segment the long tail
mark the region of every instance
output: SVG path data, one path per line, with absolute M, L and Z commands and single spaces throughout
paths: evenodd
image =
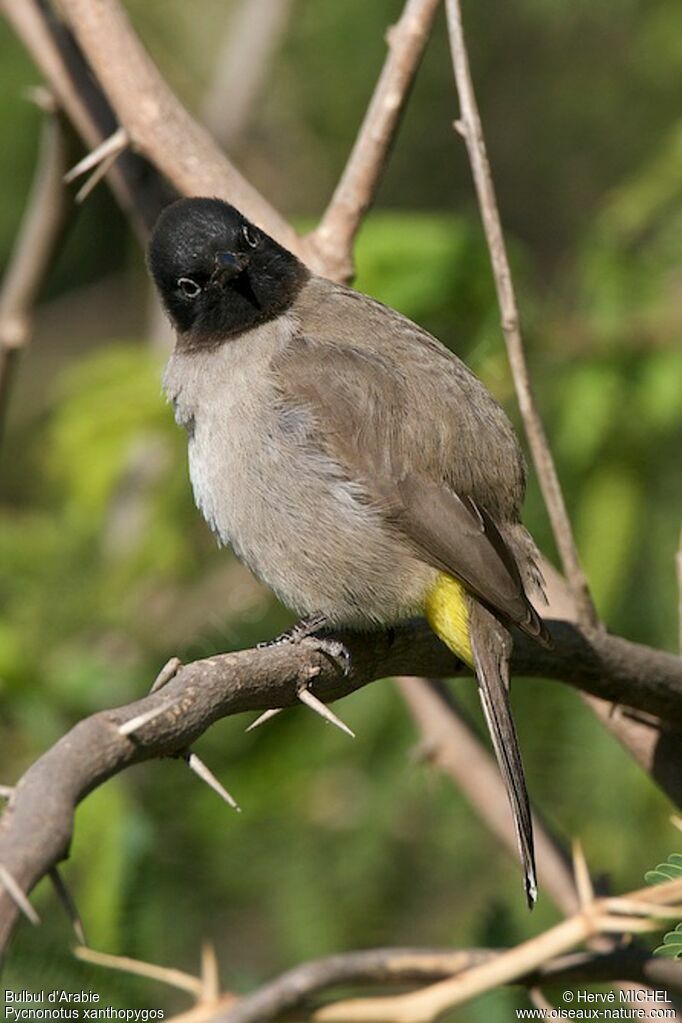
M 537 887 L 531 814 L 520 752 L 509 700 L 509 666 L 512 643 L 510 634 L 491 613 L 467 594 L 462 584 L 442 572 L 426 600 L 425 611 L 427 619 L 439 638 L 461 659 L 475 670 L 480 696 L 496 756 L 504 781 L 513 814 L 525 879 L 525 887 L 529 908 L 533 907 L 537 897 Z
M 509 699 L 509 666 L 512 643 L 510 634 L 489 612 L 475 601 L 469 600 L 469 632 L 480 697 L 498 763 L 503 776 L 513 814 L 525 880 L 526 895 L 529 907 L 533 909 L 537 896 L 537 886 L 532 821 L 523 765 Z

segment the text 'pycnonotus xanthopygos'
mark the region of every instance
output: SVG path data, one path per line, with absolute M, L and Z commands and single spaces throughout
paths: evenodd
M 525 592 L 540 583 L 536 547 L 519 519 L 525 487 L 524 459 L 507 416 L 473 373 L 442 344 L 399 313 L 368 297 L 311 273 L 301 261 L 223 201 L 197 197 L 176 202 L 160 215 L 149 248 L 149 267 L 178 335 L 163 384 L 189 439 L 189 467 L 196 503 L 215 532 L 279 598 L 306 619 L 296 638 L 325 627 L 370 628 L 424 615 L 440 639 L 475 671 L 483 707 L 514 814 L 530 905 L 537 898 L 532 829 L 523 769 L 509 703 L 510 625 L 544 643 L 548 634 Z

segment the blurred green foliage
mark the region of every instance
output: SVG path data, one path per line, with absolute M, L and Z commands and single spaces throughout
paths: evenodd
M 680 38 L 670 0 L 593 5 L 527 0 L 513 7 L 471 6 L 470 33 L 493 162 L 508 220 L 533 372 L 589 577 L 608 627 L 641 641 L 674 649 L 677 629 L 674 562 L 679 526 L 682 417 L 680 133 L 675 105 Z M 72 860 L 64 867 L 94 947 L 196 971 L 202 939 L 216 942 L 225 985 L 242 990 L 307 957 L 379 944 L 509 945 L 556 919 L 546 897 L 531 920 L 524 908 L 518 867 L 501 852 L 458 792 L 410 756 L 415 732 L 392 685 L 384 681 L 345 701 L 343 714 L 359 735 L 354 745 L 300 709 L 247 736 L 241 718 L 216 724 L 197 746 L 244 808 L 233 816 L 176 761 L 146 764 L 113 780 L 88 798 L 78 812 Z M 81 716 L 141 695 L 169 655 L 190 658 L 252 644 L 286 627 L 290 617 L 213 540 L 194 509 L 187 479 L 185 442 L 160 394 L 162 355 L 145 341 L 143 272 L 119 217 L 103 191 L 86 209 L 52 276 L 36 342 L 22 364 L 3 453 L 0 509 L 0 694 L 3 706 L 1 780 L 7 784 Z M 458 351 L 516 416 L 489 269 L 464 163 L 449 130 L 454 108 L 442 25 L 433 41 L 382 194 L 359 239 L 357 286 L 415 318 Z M 382 34 L 398 3 L 301 3 L 266 97 L 239 151 L 249 172 L 288 208 L 308 217 L 322 203 L 352 137 L 383 52 Z M 671 845 L 667 803 L 566 686 L 518 679 L 514 702 L 532 796 L 559 834 L 581 837 L 593 870 L 609 874 L 615 891 L 628 890 Z M 69 931 L 47 883 L 34 897 L 46 923 L 37 933 L 20 927 L 7 967 L 7 987 L 95 987 L 110 1004 L 181 1008 L 186 996 L 76 962 L 68 953 Z M 137 26 L 176 87 L 196 106 L 205 87 L 223 5 L 207 0 L 203 18 L 189 17 L 189 4 L 131 3 Z M 36 115 L 18 94 L 35 76 L 5 27 L 0 27 L 4 145 L 13 165 L 1 168 L 0 250 L 7 255 L 35 151 Z M 479 1000 L 456 1019 L 507 1020 L 518 995 L 502 991 Z M 532 479 L 525 518 L 545 551 L 553 545 Z M 457 698 L 481 724 L 473 685 L 461 681 Z M 82 288 L 112 268 L 119 273 L 95 293 Z

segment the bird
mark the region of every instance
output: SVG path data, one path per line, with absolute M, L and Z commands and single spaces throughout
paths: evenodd
M 472 669 L 514 819 L 528 905 L 536 903 L 537 884 L 530 805 L 509 695 L 513 626 L 543 645 L 552 645 L 548 631 L 530 598 L 543 590 L 537 547 L 520 518 L 526 483 L 525 461 L 517 438 L 504 410 L 462 360 L 421 327 L 376 299 L 318 275 L 233 206 L 215 197 L 179 198 L 163 210 L 153 230 L 147 253 L 148 268 L 177 337 L 162 383 L 178 424 L 187 430 L 189 473 L 196 504 L 215 534 L 302 621 L 274 642 L 319 641 L 335 629 L 375 631 L 421 616 L 458 659 Z

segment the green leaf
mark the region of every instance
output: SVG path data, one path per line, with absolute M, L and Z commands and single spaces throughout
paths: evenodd
M 666 862 L 658 864 L 655 869 L 646 872 L 645 877 L 645 881 L 650 884 L 655 884 L 664 883 L 677 878 L 682 877 L 682 854 L 678 853 L 671 853 Z
M 682 921 L 674 930 L 665 934 L 663 941 L 663 945 L 659 946 L 655 949 L 653 954 L 673 958 L 682 958 Z

